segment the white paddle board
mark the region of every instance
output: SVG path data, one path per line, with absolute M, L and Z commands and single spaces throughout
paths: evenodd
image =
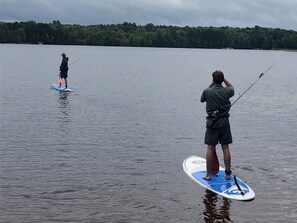
M 71 92 L 73 91 L 69 88 L 65 88 L 64 84 L 63 86 L 62 84 L 61 87 L 57 84 L 53 84 L 51 88 L 58 91 L 63 92 Z
M 252 200 L 255 198 L 255 194 L 253 190 L 243 181 L 237 177 L 231 174 L 231 179 L 227 180 L 225 176 L 225 169 L 220 166 L 219 171 L 216 175 L 211 175 L 211 180 L 206 180 L 202 178 L 206 175 L 206 159 L 196 156 L 190 156 L 184 160 L 183 165 L 183 170 L 188 176 L 202 187 L 226 198 L 245 201 Z

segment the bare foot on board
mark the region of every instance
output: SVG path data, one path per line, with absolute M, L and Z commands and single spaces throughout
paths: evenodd
M 211 180 L 211 177 L 207 175 L 202 178 L 206 180 Z

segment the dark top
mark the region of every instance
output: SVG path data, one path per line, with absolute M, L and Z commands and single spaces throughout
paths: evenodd
M 231 103 L 229 99 L 234 95 L 234 88 L 232 87 L 224 87 L 220 85 L 215 84 L 213 87 L 205 89 L 202 94 L 201 97 L 201 102 L 206 102 L 206 111 L 208 115 L 210 115 L 215 111 L 217 111 L 222 114 L 228 114 L 229 111 L 231 106 Z
M 62 60 L 60 67 L 60 71 L 68 70 L 68 57 L 64 57 Z
M 207 127 L 218 128 L 224 127 L 225 125 L 229 123 L 228 119 L 229 115 L 229 111 L 231 106 L 231 103 L 229 99 L 234 95 L 234 88 L 232 87 L 223 87 L 220 83 L 220 85 L 215 84 L 213 87 L 205 89 L 202 94 L 201 97 L 201 102 L 206 102 L 206 113 L 208 114 Z M 217 116 L 213 117 L 214 113 Z

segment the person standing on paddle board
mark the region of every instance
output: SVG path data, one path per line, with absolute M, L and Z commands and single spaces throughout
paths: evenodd
M 229 146 L 232 142 L 232 137 L 230 125 L 229 120 L 229 112 L 231 105 L 230 99 L 234 94 L 234 90 L 233 86 L 224 76 L 223 71 L 217 70 L 212 73 L 213 81 L 208 88 L 204 90 L 201 96 L 201 102 L 206 102 L 206 109 L 207 117 L 205 139 L 204 141 L 207 146 L 206 161 L 207 174 L 203 178 L 207 180 L 211 180 L 211 175 L 213 164 L 216 145 L 220 143 L 223 151 L 225 167 L 226 179 L 230 179 L 231 171 L 231 156 Z M 223 83 L 227 86 L 223 87 L 222 83 Z
M 63 78 L 65 81 L 65 88 L 69 87 L 68 86 L 67 77 L 68 79 L 68 62 L 69 58 L 68 57 L 67 58 L 65 53 L 60 54 L 62 55 L 62 61 L 60 67 L 60 74 L 59 87 L 61 87 L 62 81 Z

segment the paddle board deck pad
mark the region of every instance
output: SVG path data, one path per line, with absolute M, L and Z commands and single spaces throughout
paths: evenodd
M 69 88 L 65 88 L 64 84 L 63 86 L 62 84 L 61 87 L 57 84 L 53 84 L 51 88 L 58 91 L 63 92 L 71 92 L 73 91 Z
M 255 198 L 255 194 L 253 190 L 243 181 L 237 177 L 231 175 L 231 179 L 227 180 L 225 176 L 225 169 L 220 166 L 219 171 L 216 175 L 211 175 L 211 180 L 206 180 L 202 178 L 206 175 L 206 160 L 203 158 L 195 156 L 190 156 L 184 160 L 183 165 L 183 170 L 188 176 L 202 187 L 226 198 L 245 201 L 252 200 Z

